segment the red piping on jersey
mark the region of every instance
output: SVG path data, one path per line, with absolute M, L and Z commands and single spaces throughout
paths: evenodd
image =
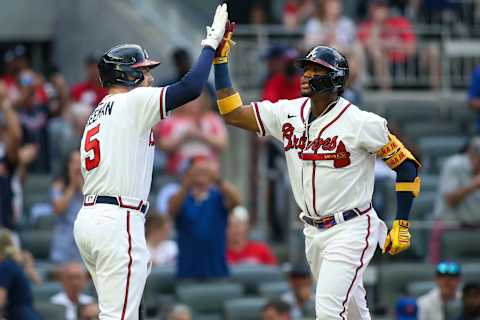
M 302 122 L 305 124 L 304 111 L 307 101 L 308 103 L 309 98 L 307 98 L 303 103 L 301 107 L 301 111 L 300 113 Z
M 255 112 L 257 116 L 257 120 L 260 125 L 260 135 L 263 136 L 265 135 L 265 131 L 262 119 L 261 118 L 257 103 L 255 102 L 253 103 L 255 111 Z
M 344 315 L 344 314 L 346 310 L 346 303 L 347 303 L 350 292 L 354 284 L 357 277 L 359 271 L 363 266 L 364 264 L 363 259 L 366 251 L 368 247 L 368 240 L 370 233 L 370 216 L 371 215 L 367 214 L 368 221 L 368 225 L 367 234 L 365 238 L 365 246 L 362 252 L 360 259 L 360 265 L 356 268 L 355 273 L 346 295 L 345 299 L 342 303 L 342 305 L 343 309 L 339 316 L 344 320 L 345 320 Z
M 315 181 L 315 177 L 316 167 L 315 160 L 313 160 L 312 179 L 312 201 L 314 212 L 318 215 L 317 211 L 316 210 L 316 196 Z M 344 113 L 351 105 L 351 103 L 348 103 L 334 119 L 333 119 L 326 125 L 321 129 L 317 137 L 319 139 L 325 130 L 340 118 Z M 317 153 L 317 151 L 314 152 Z
M 128 269 L 126 285 L 124 301 L 121 320 L 124 320 L 128 302 L 128 296 L 130 280 L 131 275 L 132 257 L 131 252 L 132 248 L 132 244 L 130 228 L 130 211 L 127 211 L 127 223 L 128 247 L 128 254 L 129 258 Z
M 164 119 L 165 118 L 164 111 L 164 107 L 163 102 L 164 92 L 165 88 L 161 88 L 160 95 L 160 119 Z

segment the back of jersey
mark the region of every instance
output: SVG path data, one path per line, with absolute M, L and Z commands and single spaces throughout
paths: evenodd
M 83 194 L 88 195 L 102 195 L 131 197 L 146 200 L 150 191 L 155 143 L 153 139 L 152 127 L 166 115 L 165 100 L 166 88 L 152 88 L 140 87 L 125 93 L 120 93 L 106 96 L 91 114 L 86 126 L 81 143 L 81 150 L 82 172 L 84 179 Z

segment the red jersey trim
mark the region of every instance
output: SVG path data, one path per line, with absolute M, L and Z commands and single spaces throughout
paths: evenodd
M 129 259 L 127 277 L 125 292 L 124 301 L 121 320 L 125 320 L 125 316 L 128 302 L 128 297 L 130 281 L 131 273 L 132 262 L 133 262 L 131 253 L 132 247 L 131 231 L 130 224 L 130 211 L 127 211 L 127 224 L 128 246 L 128 253 Z
M 262 136 L 266 136 L 264 135 L 266 134 L 263 122 L 261 118 L 258 106 L 259 105 L 255 102 L 253 102 L 253 105 L 257 122 L 260 132 L 259 130 L 259 134 Z
M 166 116 L 165 115 L 164 96 L 164 93 L 166 89 L 165 88 L 161 88 L 160 93 L 159 105 L 160 111 L 160 119 L 165 119 Z

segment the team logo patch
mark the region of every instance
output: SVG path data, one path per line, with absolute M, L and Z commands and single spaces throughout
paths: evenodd
M 351 164 L 350 154 L 347 150 L 344 143 L 336 136 L 325 138 L 318 137 L 312 141 L 307 141 L 307 136 L 297 137 L 294 133 L 294 126 L 290 123 L 285 123 L 282 128 L 283 136 L 285 142 L 284 151 L 295 150 L 299 150 L 298 155 L 300 159 L 312 161 L 333 161 L 334 168 L 343 168 Z M 330 151 L 328 152 L 320 152 L 322 151 Z

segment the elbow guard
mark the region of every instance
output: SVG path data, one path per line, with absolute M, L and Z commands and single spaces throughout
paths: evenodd
M 418 169 L 421 165 L 419 162 L 412 154 L 393 134 L 389 134 L 389 139 L 388 143 L 384 146 L 377 152 L 377 156 L 381 157 L 386 164 L 392 169 L 396 168 L 408 159 L 413 161 Z

